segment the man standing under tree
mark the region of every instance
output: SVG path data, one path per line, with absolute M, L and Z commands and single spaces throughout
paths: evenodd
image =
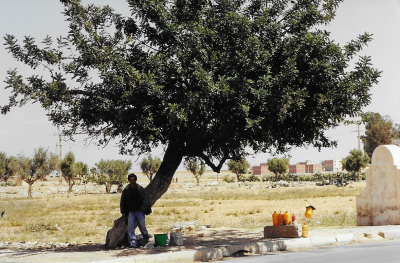
M 151 208 L 147 191 L 141 186 L 137 184 L 137 176 L 133 173 L 128 175 L 128 179 L 129 183 L 124 189 L 121 194 L 120 207 L 121 214 L 124 216 L 128 216 L 128 236 L 129 246 L 133 248 L 138 246 L 135 234 L 135 230 L 137 225 L 143 237 L 143 245 L 145 245 L 149 239 L 149 235 L 145 225 L 145 215 L 151 214 Z

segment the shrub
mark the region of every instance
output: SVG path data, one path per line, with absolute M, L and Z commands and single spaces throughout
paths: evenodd
M 228 175 L 226 175 L 221 179 L 224 181 L 228 183 L 233 183 L 235 180 L 235 178 Z
M 249 176 L 244 180 L 251 182 L 260 182 L 260 179 L 255 175 L 251 175 Z

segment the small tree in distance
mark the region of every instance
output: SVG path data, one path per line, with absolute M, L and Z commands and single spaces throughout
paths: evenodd
M 146 174 L 147 177 L 150 181 L 150 183 L 153 179 L 153 175 L 155 175 L 160 167 L 162 162 L 160 158 L 157 157 L 153 159 L 151 155 L 149 155 L 147 159 L 145 158 L 143 158 L 140 164 L 141 169 L 144 174 Z
M 250 165 L 245 159 L 244 159 L 237 160 L 230 160 L 228 163 L 228 170 L 236 174 L 238 183 L 239 182 L 242 181 L 244 181 L 244 179 L 243 175 L 246 174 L 250 166 Z
M 368 157 L 372 158 L 373 151 L 380 145 L 391 144 L 393 139 L 398 139 L 398 131 L 396 125 L 392 121 L 389 116 L 382 116 L 378 113 L 371 112 L 367 112 L 363 117 L 363 121 L 365 122 L 365 126 L 366 130 L 365 135 L 361 137 L 364 144 L 364 150 Z
M 202 175 L 205 171 L 205 165 L 201 161 L 199 165 L 198 162 L 197 158 L 191 158 L 187 161 L 186 168 L 186 169 L 192 173 L 196 179 L 197 181 L 197 186 L 201 185 L 200 184 L 200 179 Z
M 128 172 L 132 165 L 131 161 L 115 160 L 102 160 L 98 163 L 95 164 L 98 169 L 99 175 L 96 182 L 102 185 L 105 185 L 106 189 L 106 193 L 110 193 L 112 185 L 118 185 L 118 191 L 122 191 L 123 183 L 127 180 L 126 175 L 127 177 Z
M 269 167 L 268 169 L 274 174 L 276 182 L 280 180 L 282 175 L 288 172 L 289 163 L 289 159 L 285 158 L 277 158 L 275 157 L 271 159 L 268 159 L 267 163 Z
M 18 170 L 17 160 L 14 156 L 7 157 L 6 153 L 0 152 L 0 180 L 3 180 L 6 184 L 10 177 L 16 175 Z
M 34 182 L 45 177 L 47 175 L 56 169 L 58 164 L 58 157 L 56 154 L 48 153 L 48 151 L 41 147 L 35 150 L 34 157 L 31 159 L 21 156 L 19 157 L 18 162 L 18 171 L 21 175 L 22 180 L 29 184 L 28 194 L 28 198 L 32 198 L 32 186 Z
M 78 162 L 75 164 L 77 175 L 79 176 L 81 184 L 82 182 L 82 178 L 85 186 L 85 195 L 86 193 L 86 185 L 90 177 L 88 170 L 88 165 L 82 162 Z
M 353 172 L 354 180 L 355 181 L 359 181 L 360 179 L 360 173 L 359 173 L 361 169 L 366 167 L 368 164 L 370 160 L 369 156 L 365 153 L 365 154 L 360 150 L 354 149 L 349 152 L 351 154 L 342 160 L 342 168 L 348 171 L 349 172 Z
M 68 184 L 68 193 L 72 192 L 72 188 L 75 184 L 75 182 L 74 177 L 75 177 L 77 173 L 75 165 L 75 157 L 73 153 L 72 152 L 68 152 L 63 160 L 61 161 L 60 168 L 62 176 L 64 179 Z

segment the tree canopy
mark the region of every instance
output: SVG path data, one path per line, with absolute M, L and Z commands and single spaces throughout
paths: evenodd
M 361 169 L 366 167 L 369 163 L 370 159 L 367 154 L 362 154 L 364 153 L 360 150 L 354 149 L 349 152 L 349 156 L 348 156 L 342 160 L 342 166 L 346 171 L 353 172 L 354 178 L 355 181 L 359 181 L 361 179 L 360 176 L 356 176 L 356 173 L 359 173 Z
M 61 174 L 64 179 L 68 184 L 68 193 L 71 193 L 72 189 L 72 188 L 75 184 L 75 178 L 78 174 L 78 173 L 75 161 L 75 156 L 73 152 L 68 152 L 65 156 L 63 160 L 61 160 L 60 166 Z
M 392 121 L 389 116 L 382 116 L 378 113 L 368 112 L 363 115 L 363 120 L 365 124 L 366 131 L 364 136 L 362 136 L 362 140 L 364 144 L 364 150 L 371 159 L 373 152 L 378 146 L 388 144 L 392 144 L 393 140 L 398 138 L 398 131 L 395 125 Z
M 17 172 L 25 182 L 29 184 L 28 193 L 28 197 L 32 198 L 32 187 L 33 183 L 40 179 L 41 179 L 48 175 L 53 171 L 57 169 L 59 163 L 59 159 L 57 155 L 52 153 L 49 153 L 48 150 L 41 147 L 37 148 L 39 149 L 35 149 L 34 155 L 32 159 L 23 156 L 19 156 L 17 160 L 18 164 Z
M 244 181 L 244 174 L 247 174 L 249 167 L 250 169 L 250 164 L 243 158 L 239 160 L 230 160 L 228 163 L 228 170 L 236 174 L 237 180 L 238 182 L 243 181 Z
M 187 171 L 190 171 L 196 179 L 198 187 L 200 184 L 200 180 L 205 171 L 205 167 L 204 163 L 198 161 L 197 158 L 191 158 L 187 161 L 186 166 Z
M 99 184 L 105 185 L 107 193 L 110 193 L 112 185 L 118 185 L 118 191 L 122 193 L 123 182 L 127 182 L 127 178 L 128 172 L 132 165 L 131 161 L 119 160 L 102 160 L 95 164 L 98 170 L 99 174 L 97 180 Z
M 0 180 L 3 180 L 5 183 L 11 177 L 17 174 L 18 172 L 18 165 L 17 158 L 16 158 L 12 156 L 7 157 L 6 153 L 2 152 L 0 152 Z
M 153 177 L 157 172 L 162 162 L 160 158 L 157 157 L 153 158 L 150 154 L 147 158 L 143 158 L 140 164 L 141 169 L 142 171 L 147 177 L 150 181 L 150 183 L 153 179 Z
M 125 18 L 108 6 L 81 5 L 79 0 L 61 0 L 65 7 L 64 15 L 69 23 L 69 34 L 54 41 L 50 36 L 37 45 L 33 37 L 25 37 L 21 45 L 13 35 L 5 35 L 6 47 L 15 58 L 35 69 L 44 68 L 49 73 L 24 77 L 15 70 L 9 70 L 5 82 L 11 93 L 9 104 L 1 106 L 1 112 L 5 114 L 13 107 L 24 105 L 28 102 L 40 102 L 55 125 L 63 127 L 65 135 L 86 134 L 105 146 L 111 139 L 118 139 L 121 154 L 149 153 L 154 147 L 163 146 L 165 151 L 161 167 L 148 187 L 152 204 L 166 191 L 176 170 L 184 158 L 197 157 L 218 173 L 227 159 L 241 160 L 250 152 L 254 153 L 272 151 L 283 154 L 292 146 L 312 145 L 318 147 L 331 147 L 337 144 L 325 136 L 325 131 L 340 124 L 346 117 L 356 117 L 370 101 L 370 87 L 377 82 L 380 72 L 372 67 L 369 56 L 358 57 L 358 53 L 373 38 L 367 32 L 346 44 L 341 45 L 330 38 L 329 31 L 318 29 L 331 21 L 341 0 L 306 0 L 302 1 L 282 0 L 265 1 L 225 0 L 128 0 L 132 15 Z
M 287 158 L 278 158 L 274 157 L 276 158 L 268 159 L 267 164 L 268 162 L 268 169 L 274 174 L 276 182 L 277 181 L 279 181 L 282 175 L 288 172 L 289 168 L 289 161 L 291 161 Z

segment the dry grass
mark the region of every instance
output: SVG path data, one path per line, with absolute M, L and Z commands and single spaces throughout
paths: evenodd
M 266 183 L 253 183 L 239 187 L 237 183 L 229 184 L 220 181 L 219 186 L 206 186 L 202 188 L 186 188 L 184 184 L 189 183 L 195 184 L 195 179 L 187 175 L 180 175 L 178 183 L 174 183 L 166 194 L 154 205 L 152 214 L 146 218 L 148 227 L 151 233 L 162 233 L 168 230 L 173 223 L 199 220 L 198 225 L 210 225 L 215 228 L 221 227 L 230 228 L 242 228 L 253 229 L 272 224 L 271 214 L 275 211 L 288 211 L 296 215 L 301 224 L 304 219 L 305 206 L 312 205 L 317 208 L 311 219 L 306 222 L 309 226 L 330 227 L 352 226 L 356 225 L 356 209 L 355 196 L 360 194 L 365 183 L 354 184 L 350 187 L 340 188 L 333 186 L 318 187 L 314 186 L 306 186 L 291 188 L 268 189 Z M 36 197 L 34 188 L 34 198 L 30 199 L 16 195 L 12 197 L 2 197 L 0 209 L 6 210 L 6 216 L 0 219 L 0 242 L 10 241 L 15 242 L 24 241 L 53 242 L 104 243 L 107 231 L 113 225 L 113 221 L 119 217 L 119 194 L 79 194 L 67 196 L 66 194 L 42 194 Z M 202 177 L 201 183 L 205 184 L 209 181 L 215 181 L 214 176 Z M 41 189 L 47 186 L 42 183 Z M 10 188 L 11 193 L 16 192 Z

